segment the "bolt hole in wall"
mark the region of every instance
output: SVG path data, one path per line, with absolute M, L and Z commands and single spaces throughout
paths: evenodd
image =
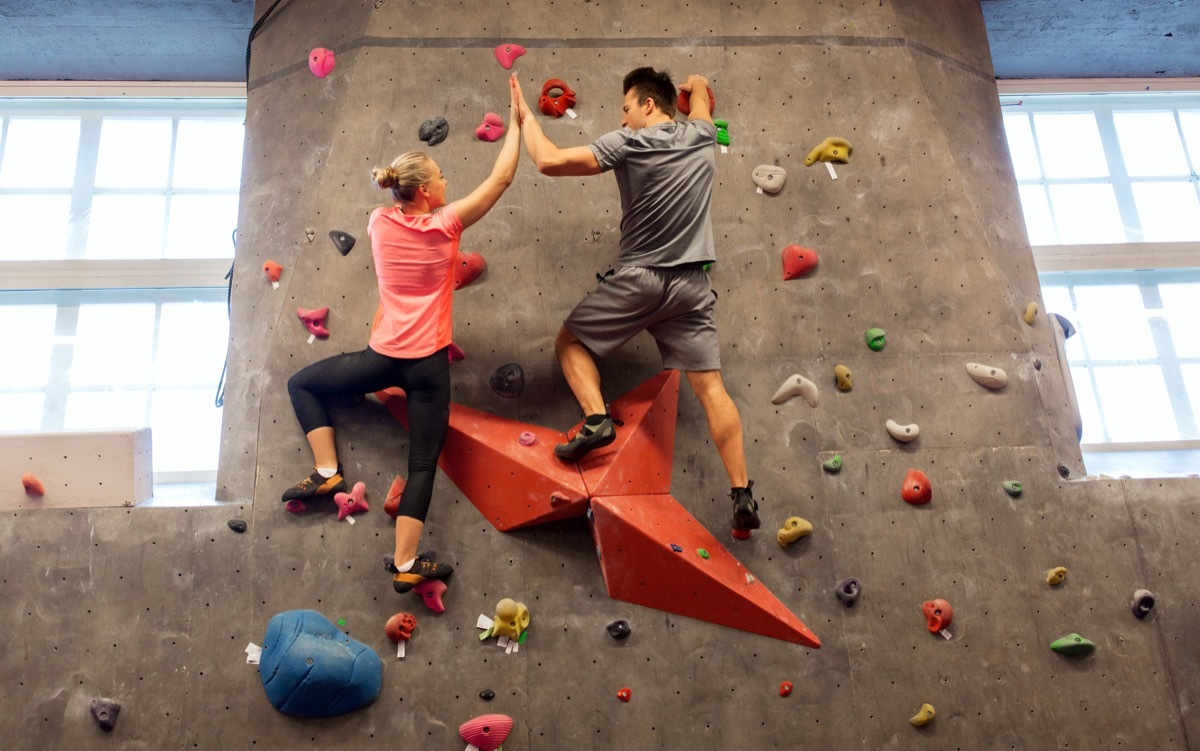
M 155 89 L 145 97 L 0 97 L 0 227 L 0 323 L 21 366 L 0 370 L 0 432 L 23 432 L 152 428 L 155 487 L 153 504 L 195 505 L 214 501 L 221 415 L 216 399 L 228 337 L 226 274 L 233 260 L 244 132 L 244 99 L 240 94 L 218 98 L 167 96 Z
M 1082 418 L 1082 447 L 1088 474 L 1144 476 L 1188 475 L 1200 471 L 1200 338 L 1195 329 L 1200 317 L 1200 82 L 1158 81 L 1112 83 L 1000 82 L 1003 120 L 1030 242 L 1034 249 L 1046 310 L 1066 317 L 1078 332 L 1066 340 L 1066 350 Z M 1191 91 L 1162 91 L 1163 87 L 1191 87 Z

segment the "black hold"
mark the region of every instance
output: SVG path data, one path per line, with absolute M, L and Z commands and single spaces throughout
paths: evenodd
M 1040 359 L 1036 359 L 1033 361 L 1033 365 L 1035 369 L 1035 370 L 1040 371 L 1042 367 L 1042 363 Z
M 449 126 L 447 120 L 441 116 L 436 116 L 427 120 L 420 126 L 418 135 L 420 140 L 427 142 L 431 147 L 444 141 L 448 134 Z
M 850 577 L 840 581 L 835 588 L 835 593 L 840 602 L 847 607 L 852 607 L 855 603 L 861 593 L 861 583 L 856 578 Z
M 491 389 L 499 396 L 507 398 L 516 398 L 520 396 L 525 386 L 525 377 L 522 367 L 516 363 L 509 363 L 499 367 L 490 378 Z
M 1165 37 L 1173 37 L 1173 33 L 1171 32 L 1169 32 L 1163 35 Z
M 98 698 L 92 701 L 90 706 L 91 714 L 99 725 L 101 729 L 107 732 L 111 732 L 115 727 L 121 707 L 119 703 L 112 699 Z
M 344 257 L 351 251 L 354 246 L 356 241 L 354 237 L 348 233 L 340 230 L 331 230 L 329 235 L 334 244 Z
M 618 640 L 623 640 L 631 635 L 631 629 L 627 621 L 622 619 L 618 619 L 607 625 L 606 629 L 611 638 Z
M 1057 467 L 1058 472 L 1064 479 L 1069 477 L 1070 473 L 1069 468 L 1065 465 L 1060 463 Z
M 490 689 L 483 689 L 479 694 L 480 698 L 485 701 L 490 701 L 495 698 L 495 692 Z
M 683 548 L 675 543 L 671 543 L 670 546 L 673 551 L 680 554 L 683 550 Z
M 239 518 L 228 520 L 228 525 L 230 529 L 239 534 L 241 534 L 247 531 L 248 526 L 246 521 Z
M 1144 589 L 1140 589 L 1134 592 L 1134 599 L 1131 603 L 1131 609 L 1134 615 L 1139 619 L 1143 619 L 1148 615 L 1154 607 L 1155 601 L 1154 595 L 1149 591 Z

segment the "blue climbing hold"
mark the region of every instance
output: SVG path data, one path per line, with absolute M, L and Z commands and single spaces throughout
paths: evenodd
M 277 614 L 268 622 L 259 667 L 260 676 L 268 699 L 277 710 L 289 715 L 308 718 L 332 717 L 348 713 L 372 704 L 380 693 L 382 682 L 382 661 L 371 648 L 347 636 L 323 615 L 311 610 L 293 610 Z

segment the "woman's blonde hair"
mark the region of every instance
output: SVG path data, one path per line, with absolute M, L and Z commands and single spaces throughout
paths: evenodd
M 406 203 L 411 201 L 420 185 L 430 182 L 435 176 L 431 161 L 425 153 L 417 151 L 410 151 L 401 155 L 391 162 L 389 166 L 382 168 L 377 167 L 372 170 L 372 178 L 379 188 L 390 189 L 396 201 Z

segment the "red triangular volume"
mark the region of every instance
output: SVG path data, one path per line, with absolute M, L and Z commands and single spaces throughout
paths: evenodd
M 820 646 L 819 639 L 669 494 L 591 498 L 591 525 L 608 593 L 613 598 L 815 648 Z M 700 550 L 707 551 L 708 558 L 701 557 Z
M 439 463 L 443 471 L 493 525 L 502 531 L 580 516 L 586 514 L 588 494 L 576 465 L 563 463 L 553 455 L 553 446 L 566 440 L 561 431 L 511 420 L 456 404 L 451 404 L 449 431 Z
M 616 400 L 611 406 L 612 417 L 624 424 L 617 426 L 617 437 L 613 444 L 588 455 L 578 463 L 590 496 L 612 496 L 669 493 L 671 486 L 679 379 L 678 370 L 664 370 Z

